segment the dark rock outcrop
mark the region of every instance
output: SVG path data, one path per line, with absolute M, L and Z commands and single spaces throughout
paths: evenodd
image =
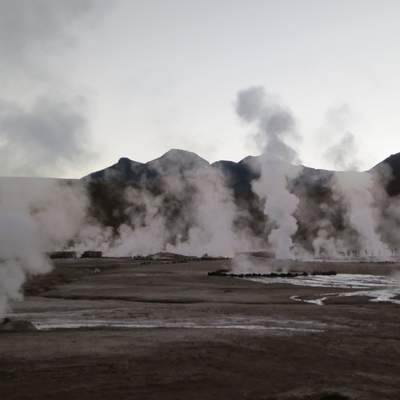
M 8 318 L 6 318 L 1 322 L 0 323 L 0 333 L 3 332 L 19 332 L 32 331 L 36 331 L 37 329 L 30 321 L 24 320 L 12 320 Z

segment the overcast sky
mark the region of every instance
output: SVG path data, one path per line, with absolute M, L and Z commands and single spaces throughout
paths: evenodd
M 221 159 L 238 160 L 258 151 L 253 139 L 253 127 L 242 122 L 235 112 L 235 100 L 238 92 L 252 86 L 262 86 L 290 110 L 296 119 L 302 141 L 295 144 L 302 162 L 307 166 L 331 168 L 349 165 L 367 169 L 392 153 L 400 152 L 400 1 L 388 0 L 229 0 L 0 0 L 0 175 L 36 175 L 78 177 L 111 164 L 123 156 L 139 161 L 147 161 L 157 157 L 171 148 L 181 148 L 193 151 L 210 161 Z M 349 160 L 339 165 L 332 155 L 341 143 L 346 147 Z

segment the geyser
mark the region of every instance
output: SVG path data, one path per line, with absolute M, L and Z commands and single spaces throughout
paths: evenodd
M 297 221 L 294 215 L 299 201 L 296 195 L 291 192 L 288 187 L 291 181 L 297 177 L 301 171 L 301 167 L 290 164 L 299 160 L 296 151 L 284 141 L 296 137 L 295 119 L 289 110 L 281 105 L 268 95 L 262 87 L 252 87 L 238 93 L 236 110 L 239 116 L 248 123 L 255 123 L 257 127 L 256 139 L 262 149 L 260 178 L 252 183 L 253 191 L 265 201 L 264 213 L 271 222 L 272 229 L 268 236 L 268 241 L 277 258 L 284 259 L 290 259 L 294 257 L 292 236 L 296 233 L 298 226 Z

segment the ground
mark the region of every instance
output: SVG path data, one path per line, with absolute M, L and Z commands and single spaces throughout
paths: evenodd
M 24 302 L 14 304 L 10 318 L 32 320 L 42 330 L 22 332 L 4 332 L 0 334 L 0 396 L 1 400 L 26 399 L 251 399 L 333 400 L 338 399 L 400 399 L 400 305 L 375 301 L 365 296 L 332 297 L 322 306 L 294 300 L 293 296 L 306 299 L 323 297 L 330 290 L 326 288 L 296 286 L 283 283 L 264 284 L 236 278 L 207 276 L 207 272 L 230 267 L 230 260 L 193 261 L 182 263 L 143 262 L 126 259 L 79 260 L 58 260 L 53 274 L 31 280 L 25 288 L 27 295 Z M 363 265 L 362 269 L 370 273 L 387 273 L 400 267 L 396 265 L 385 266 Z M 349 264 L 344 270 L 358 268 Z M 351 289 L 337 289 L 344 293 Z

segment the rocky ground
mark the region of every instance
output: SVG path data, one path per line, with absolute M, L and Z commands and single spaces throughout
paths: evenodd
M 7 331 L 0 333 L 0 399 L 6 399 L 220 399 L 294 399 L 301 400 L 368 399 L 400 399 L 400 308 L 395 295 L 394 302 L 376 301 L 360 289 L 294 285 L 283 282 L 264 283 L 229 277 L 208 276 L 207 272 L 230 267 L 230 260 L 193 261 L 182 263 L 147 262 L 125 259 L 80 260 L 58 260 L 53 273 L 30 281 L 25 288 L 27 296 L 24 302 L 13 305 L 10 320 L 31 320 L 39 330 Z M 364 264 L 361 269 L 355 264 L 342 267 L 352 273 L 387 274 L 397 270 L 400 266 Z M 322 305 L 306 301 L 325 297 L 329 299 Z

